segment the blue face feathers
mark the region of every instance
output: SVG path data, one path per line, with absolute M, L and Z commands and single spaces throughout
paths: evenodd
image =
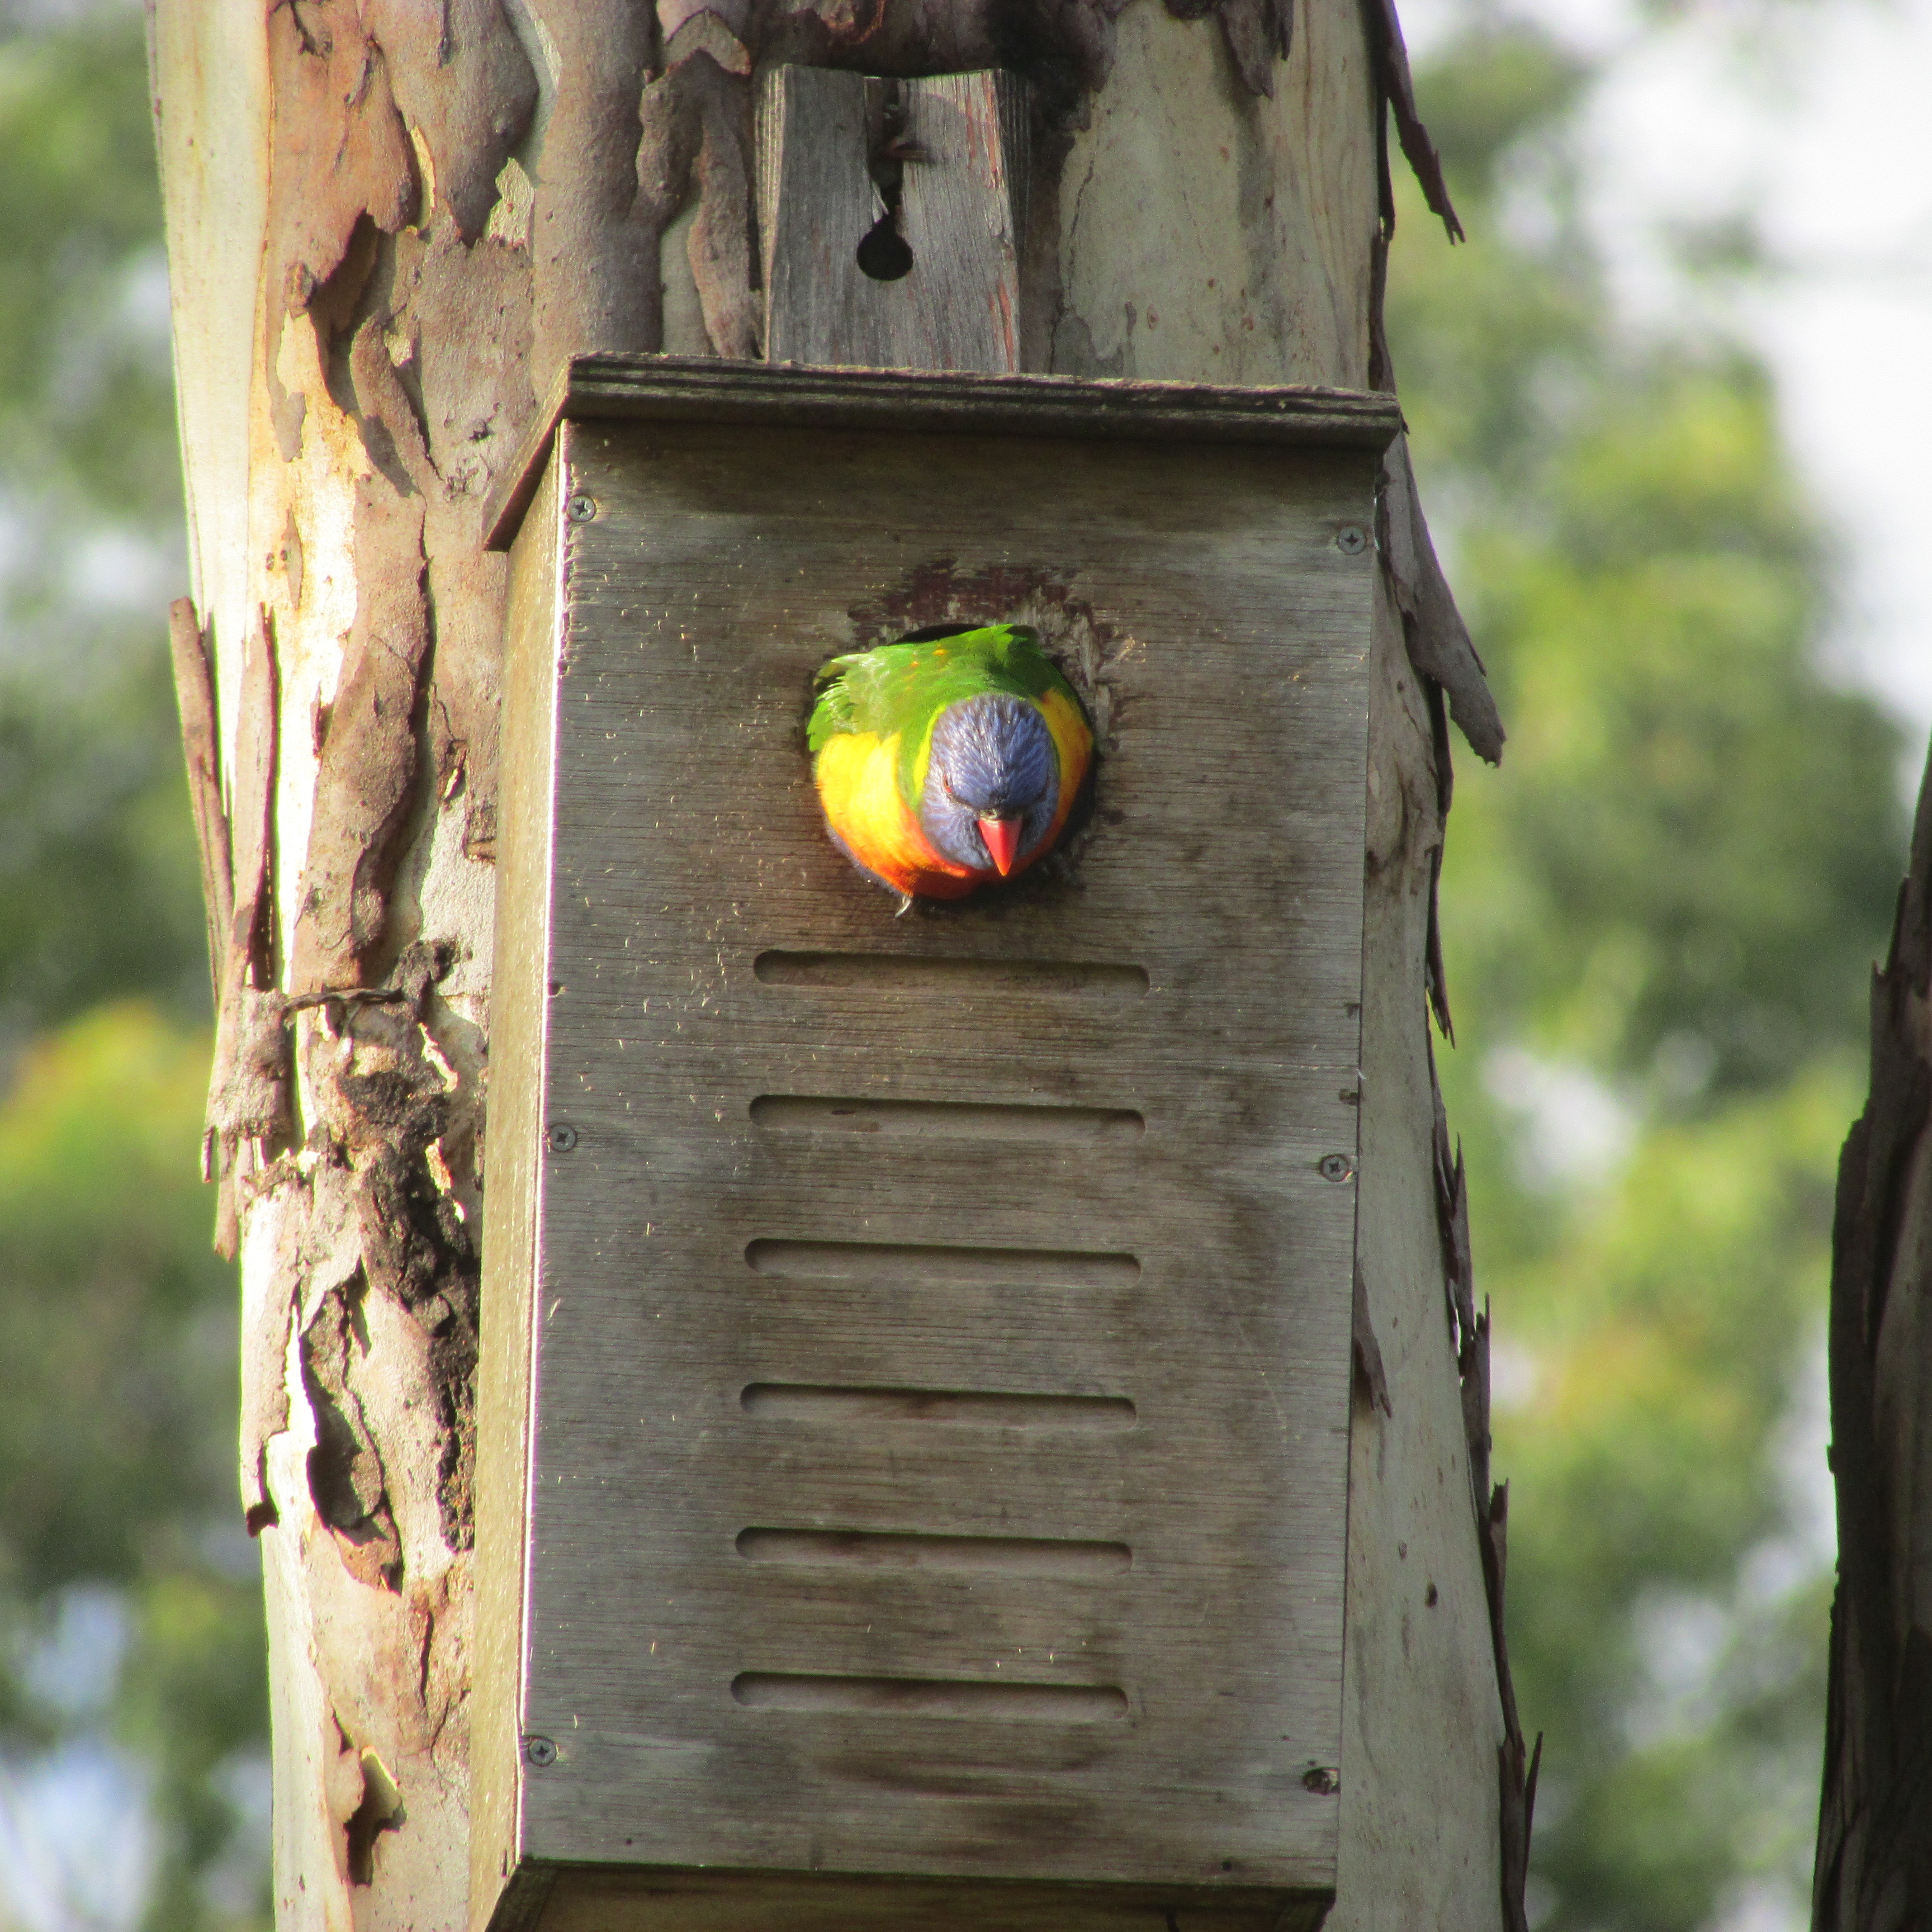
M 1052 825 L 1058 799 L 1058 763 L 1051 733 L 1036 707 L 1022 698 L 988 693 L 955 704 L 945 710 L 934 724 L 920 816 L 926 832 L 939 852 L 957 862 L 986 868 L 991 863 L 978 827 L 981 818 L 1019 820 L 1022 826 L 1018 850 L 1022 860 L 1031 854 Z

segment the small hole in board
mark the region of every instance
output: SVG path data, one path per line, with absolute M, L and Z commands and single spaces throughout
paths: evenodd
M 886 283 L 902 279 L 910 272 L 914 262 L 910 244 L 896 232 L 895 212 L 889 208 L 860 242 L 856 254 L 856 266 L 869 279 Z

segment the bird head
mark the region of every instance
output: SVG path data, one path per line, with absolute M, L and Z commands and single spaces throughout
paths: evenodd
M 998 692 L 978 694 L 949 705 L 934 722 L 920 816 L 925 831 L 937 850 L 956 862 L 1006 877 L 1034 856 L 1052 827 L 1058 800 L 1058 764 L 1051 731 L 1037 707 L 1024 698 Z

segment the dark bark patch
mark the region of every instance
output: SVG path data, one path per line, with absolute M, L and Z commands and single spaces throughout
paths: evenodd
M 1431 1047 L 1430 1069 L 1434 1110 L 1433 1165 L 1451 1340 L 1456 1354 L 1473 1504 L 1504 1735 L 1498 1748 L 1502 1905 L 1505 1932 L 1528 1932 L 1526 1897 L 1529 1846 L 1542 1740 L 1539 1734 L 1532 1753 L 1527 1747 L 1519 1714 L 1508 1652 L 1504 1602 L 1508 1485 L 1491 1486 L 1490 1318 L 1486 1302 L 1480 1316 L 1475 1309 L 1465 1167 L 1460 1144 L 1452 1148 Z
M 1908 874 L 1901 884 L 1887 962 L 1874 973 L 1871 996 L 1869 1098 L 1840 1154 L 1834 1212 L 1828 1334 L 1833 1470 L 1837 1504 L 1840 1564 L 1832 1616 L 1824 1770 L 1814 1874 L 1814 1923 L 1819 1932 L 1865 1932 L 1868 1927 L 1918 1924 L 1932 1917 L 1932 1649 L 1921 1626 L 1926 1610 L 1910 1580 L 1922 1565 L 1912 1434 L 1887 1420 L 1922 1403 L 1920 1364 L 1882 1349 L 1887 1307 L 1895 1299 L 1922 1300 L 1926 1292 L 1924 1243 L 1900 1240 L 1924 1170 L 1926 1129 L 1932 1106 L 1932 764 L 1920 792 Z
M 222 795 L 218 711 L 206 634 L 189 598 L 176 599 L 170 608 L 170 652 L 202 874 L 213 998 L 219 1004 L 232 910 L 233 880 L 229 826 Z
M 1383 1358 L 1372 1325 L 1365 1283 L 1358 1265 L 1354 1276 L 1352 1325 L 1352 1352 L 1358 1384 L 1372 1407 L 1380 1409 L 1384 1415 L 1393 1416 L 1394 1412 Z
M 390 356 L 382 319 L 371 316 L 356 330 L 349 357 L 355 404 L 362 421 L 364 443 L 373 464 L 386 476 L 400 496 L 415 494 L 432 501 L 444 494 L 442 482 L 430 457 L 424 425 Z
M 1220 0 L 1220 22 L 1228 50 L 1249 93 L 1270 99 L 1275 98 L 1275 65 L 1286 60 L 1291 49 L 1293 26 L 1292 0 Z
M 435 975 L 449 963 L 421 947 L 410 947 L 398 962 L 394 998 L 344 1003 L 339 1033 L 313 1043 L 308 1061 L 332 1169 L 344 1176 L 340 1216 L 353 1224 L 347 1234 L 367 1288 L 404 1308 L 423 1329 L 440 1445 L 437 1485 L 442 1534 L 452 1549 L 469 1548 L 473 1539 L 473 1483 L 479 1265 L 474 1235 L 440 1165 L 440 1142 L 474 1114 L 475 1099 L 454 1088 L 424 1022 Z
M 1365 10 L 1379 90 L 1395 119 L 1400 144 L 1424 192 L 1427 206 L 1442 220 L 1452 242 L 1466 238 L 1450 198 L 1438 153 L 1419 115 L 1405 42 L 1396 13 L 1396 0 L 1368 0 Z M 1393 226 L 1392 206 L 1384 202 L 1388 224 Z
M 344 1825 L 346 1870 L 352 1886 L 369 1886 L 374 1882 L 375 1843 L 382 1832 L 399 1829 L 408 1817 L 398 1784 L 375 1750 L 365 1748 L 358 1754 L 362 1786 L 361 1800 Z
M 232 817 L 229 827 L 231 871 L 227 894 L 228 928 L 223 958 L 203 1151 L 204 1173 L 219 1183 L 214 1247 L 225 1258 L 234 1258 L 239 1240 L 233 1165 L 243 1139 L 272 1140 L 286 1131 L 291 1117 L 289 1094 L 292 1071 L 278 997 L 274 994 L 274 860 L 279 693 L 272 634 L 263 616 L 244 638 L 241 707 L 231 788 Z

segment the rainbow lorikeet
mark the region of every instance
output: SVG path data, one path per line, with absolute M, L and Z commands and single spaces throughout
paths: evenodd
M 1027 627 L 1004 624 L 920 632 L 898 642 L 832 658 L 820 668 L 807 736 L 818 794 L 833 840 L 862 872 L 904 897 L 961 898 L 982 884 L 1018 874 L 1048 851 L 1066 824 L 1093 758 L 1093 734 L 1077 696 Z

